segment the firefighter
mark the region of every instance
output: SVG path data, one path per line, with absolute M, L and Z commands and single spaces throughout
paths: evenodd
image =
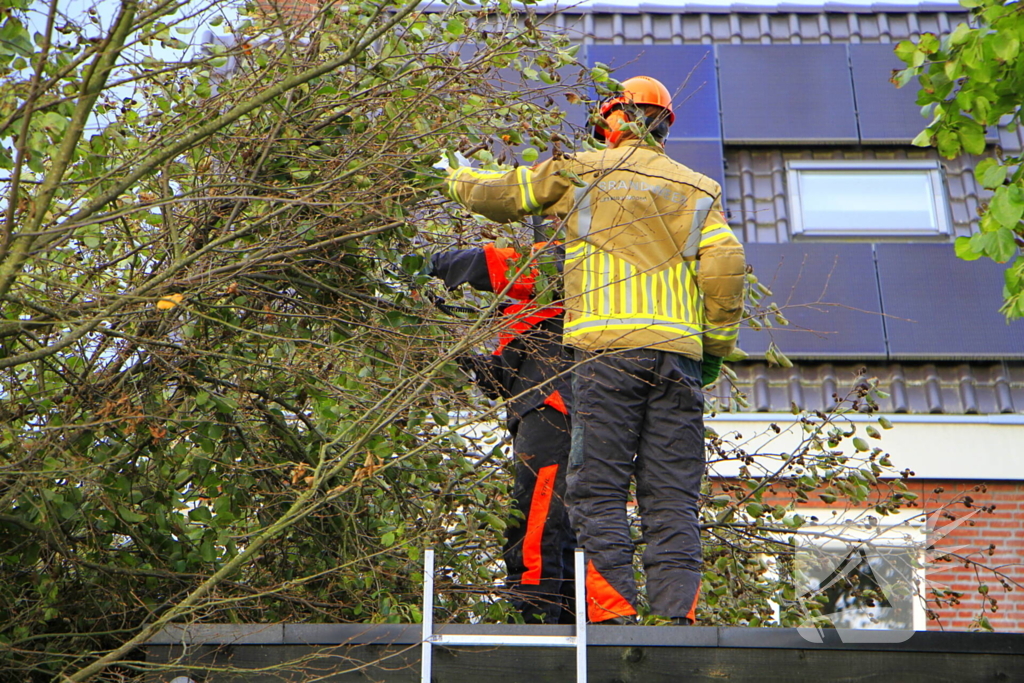
M 540 306 L 533 302 L 536 269 L 532 267 L 510 282 L 517 271 L 520 256 L 514 249 L 487 246 L 434 254 L 431 259 L 430 274 L 442 279 L 449 290 L 466 283 L 478 290 L 506 294 L 518 301 L 502 309 L 504 324 L 494 354 L 461 359 L 460 364 L 475 375 L 478 384 L 489 398 L 506 400 L 507 427 L 512 436 L 515 461 L 514 505 L 520 514 L 509 520 L 504 556 L 511 599 L 527 623 L 571 623 L 574 610 L 572 553 L 576 546 L 565 504 L 565 480 L 571 435 L 569 416 L 571 356 L 561 343 L 563 310 L 559 304 Z M 560 258 L 559 247 L 539 244 L 533 248 L 537 254 Z
M 601 103 L 596 137 L 607 143 L 606 149 L 585 152 L 502 173 L 462 167 L 449 171 L 447 192 L 469 209 L 496 221 L 512 221 L 533 213 L 563 217 L 566 233 L 564 343 L 574 348 L 572 438 L 567 484 L 570 516 L 587 557 L 586 583 L 588 618 L 592 622 L 629 623 L 636 619 L 637 594 L 626 506 L 631 477 L 635 479 L 643 535 L 647 593 L 651 612 L 681 624 L 693 623 L 701 576 L 698 504 L 700 483 L 705 469 L 702 388 L 716 379 L 723 359 L 734 349 L 742 307 L 744 250 L 723 218 L 720 184 L 667 157 L 662 146 L 675 117 L 667 88 L 655 79 L 639 75 L 622 83 L 623 90 Z

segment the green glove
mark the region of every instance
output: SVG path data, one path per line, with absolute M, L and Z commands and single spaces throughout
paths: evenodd
M 702 388 L 712 384 L 718 379 L 723 362 L 723 358 L 706 354 L 703 354 L 701 369 L 702 377 Z

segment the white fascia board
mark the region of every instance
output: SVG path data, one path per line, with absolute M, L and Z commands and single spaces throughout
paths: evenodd
M 888 453 L 896 471 L 912 470 L 916 479 L 943 480 L 1024 481 L 1024 415 L 949 416 L 927 415 L 885 415 L 893 424 L 892 430 L 882 430 L 877 423 L 879 415 L 845 415 L 834 423 L 840 426 L 857 426 L 857 436 L 865 437 L 871 447 L 878 446 Z M 706 419 L 706 424 L 732 446 L 739 447 L 754 458 L 757 473 L 778 470 L 786 454 L 794 453 L 806 435 L 794 414 L 721 414 Z M 737 477 L 741 463 L 737 459 L 712 464 L 711 475 L 719 477 Z M 848 438 L 835 449 L 852 458 L 866 459 L 866 454 L 856 452 Z M 867 438 L 864 428 L 873 424 L 883 436 L 879 440 Z M 775 433 L 772 423 L 782 431 Z

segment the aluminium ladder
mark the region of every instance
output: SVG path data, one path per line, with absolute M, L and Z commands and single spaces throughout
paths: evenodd
M 575 570 L 576 623 L 574 636 L 515 635 L 463 635 L 434 633 L 433 612 L 434 582 L 434 549 L 426 549 L 424 560 L 424 602 L 422 624 L 421 683 L 432 683 L 432 649 L 433 645 L 575 647 L 576 651 L 576 683 L 587 683 L 585 578 L 584 557 L 582 549 L 577 549 L 574 556 Z

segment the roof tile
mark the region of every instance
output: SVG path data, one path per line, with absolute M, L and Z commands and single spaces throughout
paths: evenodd
M 828 363 L 800 364 L 790 368 L 771 367 L 762 361 L 732 364 L 738 379 L 736 387 L 746 395 L 750 410 L 758 412 L 789 412 L 794 406 L 800 410 L 831 410 L 838 400 L 849 399 L 858 384 L 870 378 L 878 378 L 878 388 L 890 396 L 880 399 L 879 410 L 883 412 L 923 414 L 1024 414 L 1024 363 Z M 722 380 L 715 386 L 712 395 L 719 411 L 743 410 L 729 396 L 729 381 Z

